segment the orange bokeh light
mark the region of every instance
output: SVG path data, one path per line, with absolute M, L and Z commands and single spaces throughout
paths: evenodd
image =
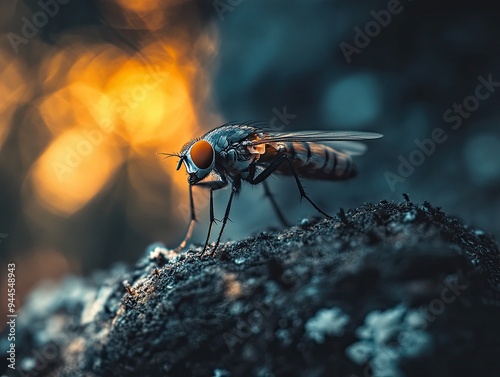
M 198 69 L 197 62 L 179 58 L 185 53 L 174 47 L 182 45 L 155 41 L 135 56 L 128 56 L 114 45 L 97 45 L 90 49 L 84 45 L 73 44 L 71 48 L 47 57 L 40 70 L 46 78 L 43 84 L 46 93 L 38 102 L 38 109 L 46 127 L 53 136 L 53 140 L 40 157 L 32 170 L 31 183 L 36 196 L 44 208 L 55 214 L 68 216 L 83 208 L 109 181 L 118 167 L 130 157 L 140 156 L 159 160 L 155 152 L 169 150 L 177 150 L 195 133 L 196 113 L 193 103 L 193 78 Z M 176 176 L 174 181 L 185 186 L 185 177 Z M 81 49 L 82 54 L 74 54 Z
M 34 167 L 32 174 L 32 182 L 38 202 L 51 212 L 63 216 L 68 216 L 80 209 L 96 195 L 112 177 L 114 173 L 123 160 L 118 149 L 109 136 L 102 132 L 98 133 L 97 130 L 81 130 L 75 128 L 65 132 L 56 138 L 38 160 Z
M 7 171 L 21 189 L 20 204 L 34 238 L 47 235 L 47 229 L 53 232 L 66 217 L 83 218 L 88 214 L 84 210 L 97 201 L 100 195 L 117 194 L 116 203 L 125 206 L 126 221 L 136 230 L 154 239 L 178 233 L 176 229 L 161 229 L 156 224 L 169 221 L 183 211 L 179 206 L 189 201 L 185 170 L 176 171 L 177 159 L 163 160 L 156 152 L 178 152 L 185 143 L 219 122 L 219 116 L 210 113 L 210 63 L 217 51 L 217 30 L 200 13 L 200 6 L 191 0 L 109 0 L 97 3 L 97 14 L 102 22 L 59 27 L 57 18 L 49 19 L 53 28 L 41 28 L 38 34 L 14 50 L 7 37 L 0 44 L 0 93 L 2 97 L 0 127 L 0 150 L 8 145 L 9 161 L 3 160 Z M 30 12 L 29 7 L 23 5 L 8 7 L 0 5 L 5 12 L 0 17 L 7 25 L 1 32 L 4 36 L 12 30 L 19 34 L 19 19 Z
M 22 241 L 8 250 L 30 274 L 42 259 L 60 267 L 55 274 L 44 271 L 35 277 L 52 276 L 74 270 L 65 254 L 77 255 L 76 264 L 82 262 L 81 253 L 93 254 L 97 237 L 90 233 L 89 243 L 80 242 L 84 229 L 102 228 L 104 237 L 115 237 L 114 233 L 103 231 L 113 227 L 131 230 L 150 240 L 161 240 L 174 245 L 180 229 L 184 230 L 184 204 L 189 202 L 185 171 L 176 171 L 176 159 L 163 160 L 156 152 L 176 152 L 191 138 L 200 134 L 199 119 L 203 128 L 219 123 L 218 116 L 210 113 L 210 86 L 208 81 L 210 62 L 217 49 L 216 28 L 206 23 L 198 4 L 190 0 L 108 0 L 96 2 L 95 6 L 77 8 L 89 12 L 74 25 L 68 25 L 65 12 L 72 12 L 70 8 L 61 6 L 61 14 L 48 20 L 48 26 L 39 28 L 37 34 L 15 48 L 7 36 L 10 32 L 21 33 L 22 17 L 30 17 L 34 10 L 22 2 L 0 4 L 1 33 L 4 38 L 0 42 L 0 94 L 3 100 L 0 106 L 0 152 L 4 153 L 0 165 L 8 193 L 21 192 L 11 209 L 21 213 L 18 222 Z M 42 255 L 32 263 L 23 258 L 31 253 Z M 117 246 L 126 239 L 127 235 L 115 239 Z M 116 221 L 116 213 L 124 216 Z M 98 21 L 85 23 L 93 17 Z M 114 217 L 105 217 L 112 212 Z
M 139 12 L 143 12 L 157 11 L 160 9 L 173 3 L 175 4 L 184 1 L 182 0 L 175 0 L 173 1 L 163 0 L 115 0 L 117 4 L 126 9 L 130 11 L 141 13 Z

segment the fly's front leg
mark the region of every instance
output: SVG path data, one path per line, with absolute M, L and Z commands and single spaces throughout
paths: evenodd
M 323 211 L 308 197 L 291 161 L 290 160 L 287 155 L 283 155 L 274 161 L 259 174 L 259 175 L 248 181 L 251 185 L 256 185 L 262 182 L 270 176 L 282 163 L 287 162 L 294 176 L 301 198 L 305 198 L 315 209 L 329 219 L 333 218 Z
M 192 185 L 189 185 L 190 210 L 190 220 L 186 234 L 183 240 L 180 244 L 180 245 L 173 251 L 178 252 L 185 247 L 188 241 L 190 240 L 196 219 L 194 204 L 193 198 Z
M 198 186 L 210 189 L 210 219 L 209 226 L 206 239 L 203 250 L 201 256 L 203 256 L 207 248 L 209 242 L 212 229 L 213 225 L 216 221 L 214 214 L 213 197 L 213 191 L 221 189 L 227 186 L 228 184 L 227 180 L 224 179 L 220 181 L 201 182 L 196 185 Z

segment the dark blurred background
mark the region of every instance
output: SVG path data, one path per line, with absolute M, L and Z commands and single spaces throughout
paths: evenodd
M 175 170 L 177 160 L 162 160 L 155 152 L 176 152 L 189 140 L 226 121 L 266 120 L 275 128 L 288 130 L 333 129 L 379 131 L 386 138 L 370 143 L 368 154 L 357 159 L 361 175 L 348 183 L 304 182 L 309 194 L 324 210 L 331 213 L 369 201 L 402 200 L 401 193 L 408 193 L 414 201 L 426 201 L 498 237 L 500 184 L 500 88 L 492 84 L 479 90 L 482 99 L 475 99 L 480 82 L 500 81 L 500 36 L 498 4 L 493 1 L 446 1 L 220 0 L 213 1 L 167 0 L 41 0 L 0 1 L 1 36 L 0 49 L 0 255 L 3 263 L 17 262 L 18 299 L 42 279 L 55 278 L 71 273 L 85 274 L 118 261 L 134 262 L 149 243 L 160 241 L 173 248 L 182 238 L 188 219 L 186 172 Z M 245 187 L 235 206 L 223 240 L 238 239 L 279 225 L 260 188 Z M 291 179 L 277 178 L 270 183 L 291 222 L 317 214 L 306 202 L 300 205 Z M 208 222 L 208 197 L 195 189 L 200 220 L 192 242 L 202 242 Z M 419 152 L 415 140 L 430 139 L 438 127 L 448 138 L 427 155 Z M 216 210 L 221 217 L 228 192 L 216 194 Z M 397 172 L 402 160 L 418 162 L 418 166 L 407 167 L 404 176 Z M 2 270 L 1 295 L 6 292 Z

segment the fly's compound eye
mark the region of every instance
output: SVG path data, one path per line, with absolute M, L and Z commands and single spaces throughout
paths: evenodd
M 198 140 L 192 147 L 190 153 L 191 158 L 194 164 L 200 169 L 206 169 L 211 166 L 214 156 L 214 151 L 210 143 L 204 140 Z

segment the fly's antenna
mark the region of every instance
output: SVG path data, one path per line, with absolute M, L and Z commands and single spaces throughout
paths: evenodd
M 155 154 L 161 155 L 165 155 L 164 159 L 172 157 L 177 157 L 181 158 L 180 154 L 176 153 L 168 153 L 162 152 L 158 152 Z
M 166 159 L 172 157 L 178 157 L 179 159 L 179 161 L 176 170 L 179 170 L 182 164 L 182 163 L 186 158 L 186 156 L 185 155 L 181 155 L 177 153 L 172 153 L 158 152 L 155 154 L 161 155 L 165 155 L 164 159 Z

